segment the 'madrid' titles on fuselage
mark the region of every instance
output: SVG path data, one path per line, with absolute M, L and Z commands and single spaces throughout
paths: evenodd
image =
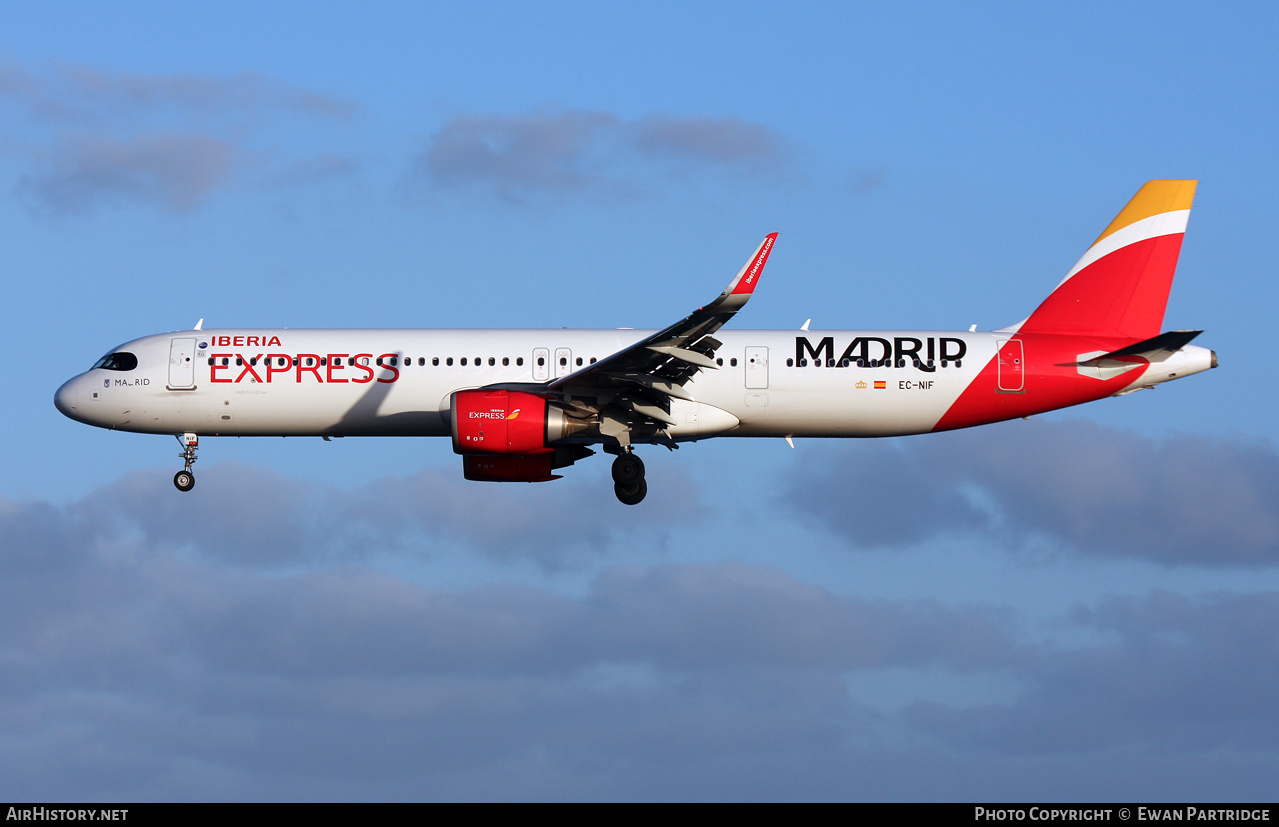
M 891 340 L 876 336 L 860 335 L 853 338 L 838 357 L 835 356 L 835 340 L 833 336 L 825 336 L 814 346 L 808 337 L 796 336 L 795 365 L 804 366 L 810 357 L 816 363 L 836 367 L 870 367 L 911 366 L 926 372 L 934 372 L 939 362 L 943 368 L 962 359 L 967 351 L 967 344 L 960 338 L 941 336 L 918 337 L 898 336 Z

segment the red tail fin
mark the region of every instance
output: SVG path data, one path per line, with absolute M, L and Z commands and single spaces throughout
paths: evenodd
M 1107 335 L 1146 339 L 1159 334 L 1197 182 L 1192 180 L 1157 180 L 1146 183 L 1099 237 L 1051 295 L 1027 319 L 1010 329 L 1025 333 L 1070 333 Z

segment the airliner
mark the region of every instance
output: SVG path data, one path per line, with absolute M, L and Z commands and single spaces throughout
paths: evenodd
M 752 297 L 778 235 L 769 234 L 718 298 L 662 331 L 615 330 L 203 329 L 203 319 L 191 330 L 147 336 L 122 344 L 56 390 L 55 407 L 74 420 L 106 429 L 176 436 L 185 466 L 173 478 L 179 491 L 191 491 L 200 436 L 437 436 L 450 437 L 468 481 L 537 482 L 561 478 L 555 472 L 594 454 L 593 445 L 611 454 L 615 494 L 623 504 L 638 505 L 648 492 L 638 445 L 671 447 L 713 437 L 884 437 L 959 429 L 1027 416 L 1147 388 L 1218 366 L 1215 351 L 1189 344 L 1201 330 L 1160 331 L 1197 181 L 1155 180 L 1144 185 L 1037 309 L 1019 323 L 989 331 L 896 331 L 720 330 Z

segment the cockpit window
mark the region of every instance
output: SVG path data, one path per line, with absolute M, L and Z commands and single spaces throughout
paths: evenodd
M 118 371 L 131 371 L 138 367 L 138 359 L 134 354 L 127 352 L 115 352 L 102 357 L 98 362 L 93 365 L 91 369 L 102 369 Z

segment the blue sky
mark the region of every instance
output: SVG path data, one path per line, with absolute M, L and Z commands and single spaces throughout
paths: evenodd
M 1271 372 L 1277 116 L 1276 12 L 1267 4 L 892 5 L 651 4 L 628 11 L 587 4 L 221 4 L 210 10 L 138 3 L 48 3 L 7 8 L 0 43 L 0 199 L 6 435 L 0 453 L 0 797 L 31 800 L 560 799 L 1270 799 L 1279 765 L 1279 458 L 1273 442 Z M 604 461 L 582 463 L 551 485 L 467 484 L 446 440 L 204 440 L 192 494 L 172 490 L 177 447 L 170 439 L 91 430 L 56 414 L 52 391 L 117 343 L 205 320 L 209 327 L 660 327 L 715 296 L 766 232 L 781 232 L 764 281 L 735 327 L 990 329 L 1024 318 L 1146 179 L 1201 180 L 1164 327 L 1203 329 L 1223 368 L 1136 395 L 974 431 L 877 442 L 719 440 L 646 456 L 651 495 L 638 509 L 615 503 Z

